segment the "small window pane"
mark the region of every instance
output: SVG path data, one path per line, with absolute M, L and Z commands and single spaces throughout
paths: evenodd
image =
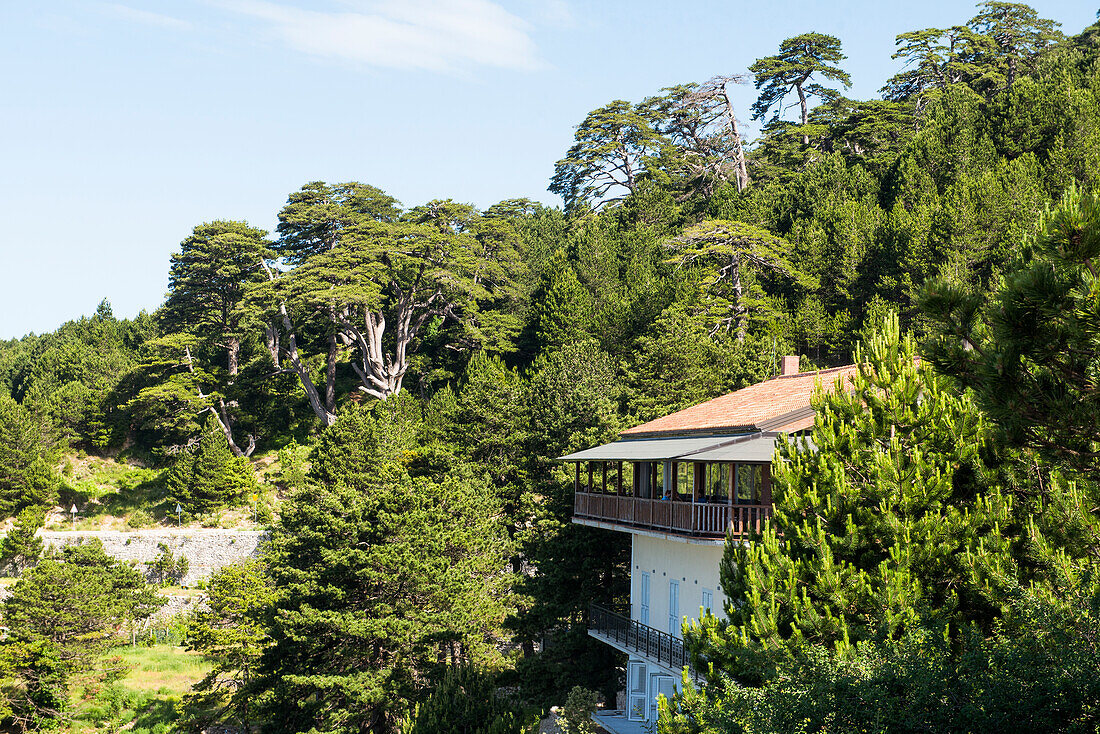
M 691 494 L 691 489 L 692 479 L 691 475 L 692 465 L 687 462 L 677 462 L 677 475 L 676 492 L 682 498 Z
M 745 464 L 738 464 L 737 469 L 737 497 L 739 502 L 748 503 L 759 503 L 760 486 L 762 482 L 762 469 L 761 465 Z
M 709 484 L 708 493 L 713 501 L 725 501 L 728 497 L 728 490 L 730 482 L 730 464 L 713 464 L 708 467 L 708 472 Z

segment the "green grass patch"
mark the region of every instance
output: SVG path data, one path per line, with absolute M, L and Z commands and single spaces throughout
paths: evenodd
M 211 667 L 198 653 L 187 651 L 181 647 L 166 645 L 124 647 L 115 652 L 132 668 L 127 676 L 120 681 L 121 685 L 131 690 L 155 692 L 162 694 L 173 694 L 180 697 L 189 692 L 192 685 L 200 680 L 210 671 Z
M 186 651 L 182 646 L 162 645 L 117 648 L 110 653 L 111 657 L 119 657 L 130 670 L 124 677 L 102 689 L 74 691 L 75 717 L 68 728 L 74 734 L 95 732 L 128 730 L 136 734 L 169 734 L 178 730 L 178 723 L 184 712 L 182 702 L 193 686 L 209 672 L 211 666 L 197 653 Z

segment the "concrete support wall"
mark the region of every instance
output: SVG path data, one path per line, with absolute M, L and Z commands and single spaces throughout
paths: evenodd
M 151 562 L 160 554 L 159 544 L 164 543 L 175 557 L 186 556 L 190 567 L 182 584 L 189 585 L 208 577 L 220 568 L 256 555 L 260 545 L 268 536 L 267 531 L 245 531 L 210 529 L 151 529 L 130 531 L 39 531 L 45 545 L 60 548 L 66 545 L 83 543 L 97 537 L 102 543 L 107 554 L 121 561 L 134 561 L 141 565 Z

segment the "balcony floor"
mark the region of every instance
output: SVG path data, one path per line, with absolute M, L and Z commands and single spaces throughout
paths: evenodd
M 650 734 L 656 731 L 655 722 L 649 723 L 645 722 L 628 720 L 624 711 L 604 711 L 593 715 L 593 720 L 610 734 Z

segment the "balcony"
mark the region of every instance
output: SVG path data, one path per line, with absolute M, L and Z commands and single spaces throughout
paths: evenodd
M 759 532 L 772 513 L 772 505 L 681 501 L 643 498 L 623 495 L 578 491 L 575 495 L 574 518 L 619 526 L 628 530 L 633 528 L 704 539 L 722 539 L 727 536 L 744 539 L 754 532 Z
M 677 673 L 686 667 L 694 678 L 698 678 L 690 663 L 689 657 L 681 639 L 670 634 L 645 625 L 597 604 L 592 604 L 590 608 L 589 635 L 609 644 L 618 649 L 646 660 Z

